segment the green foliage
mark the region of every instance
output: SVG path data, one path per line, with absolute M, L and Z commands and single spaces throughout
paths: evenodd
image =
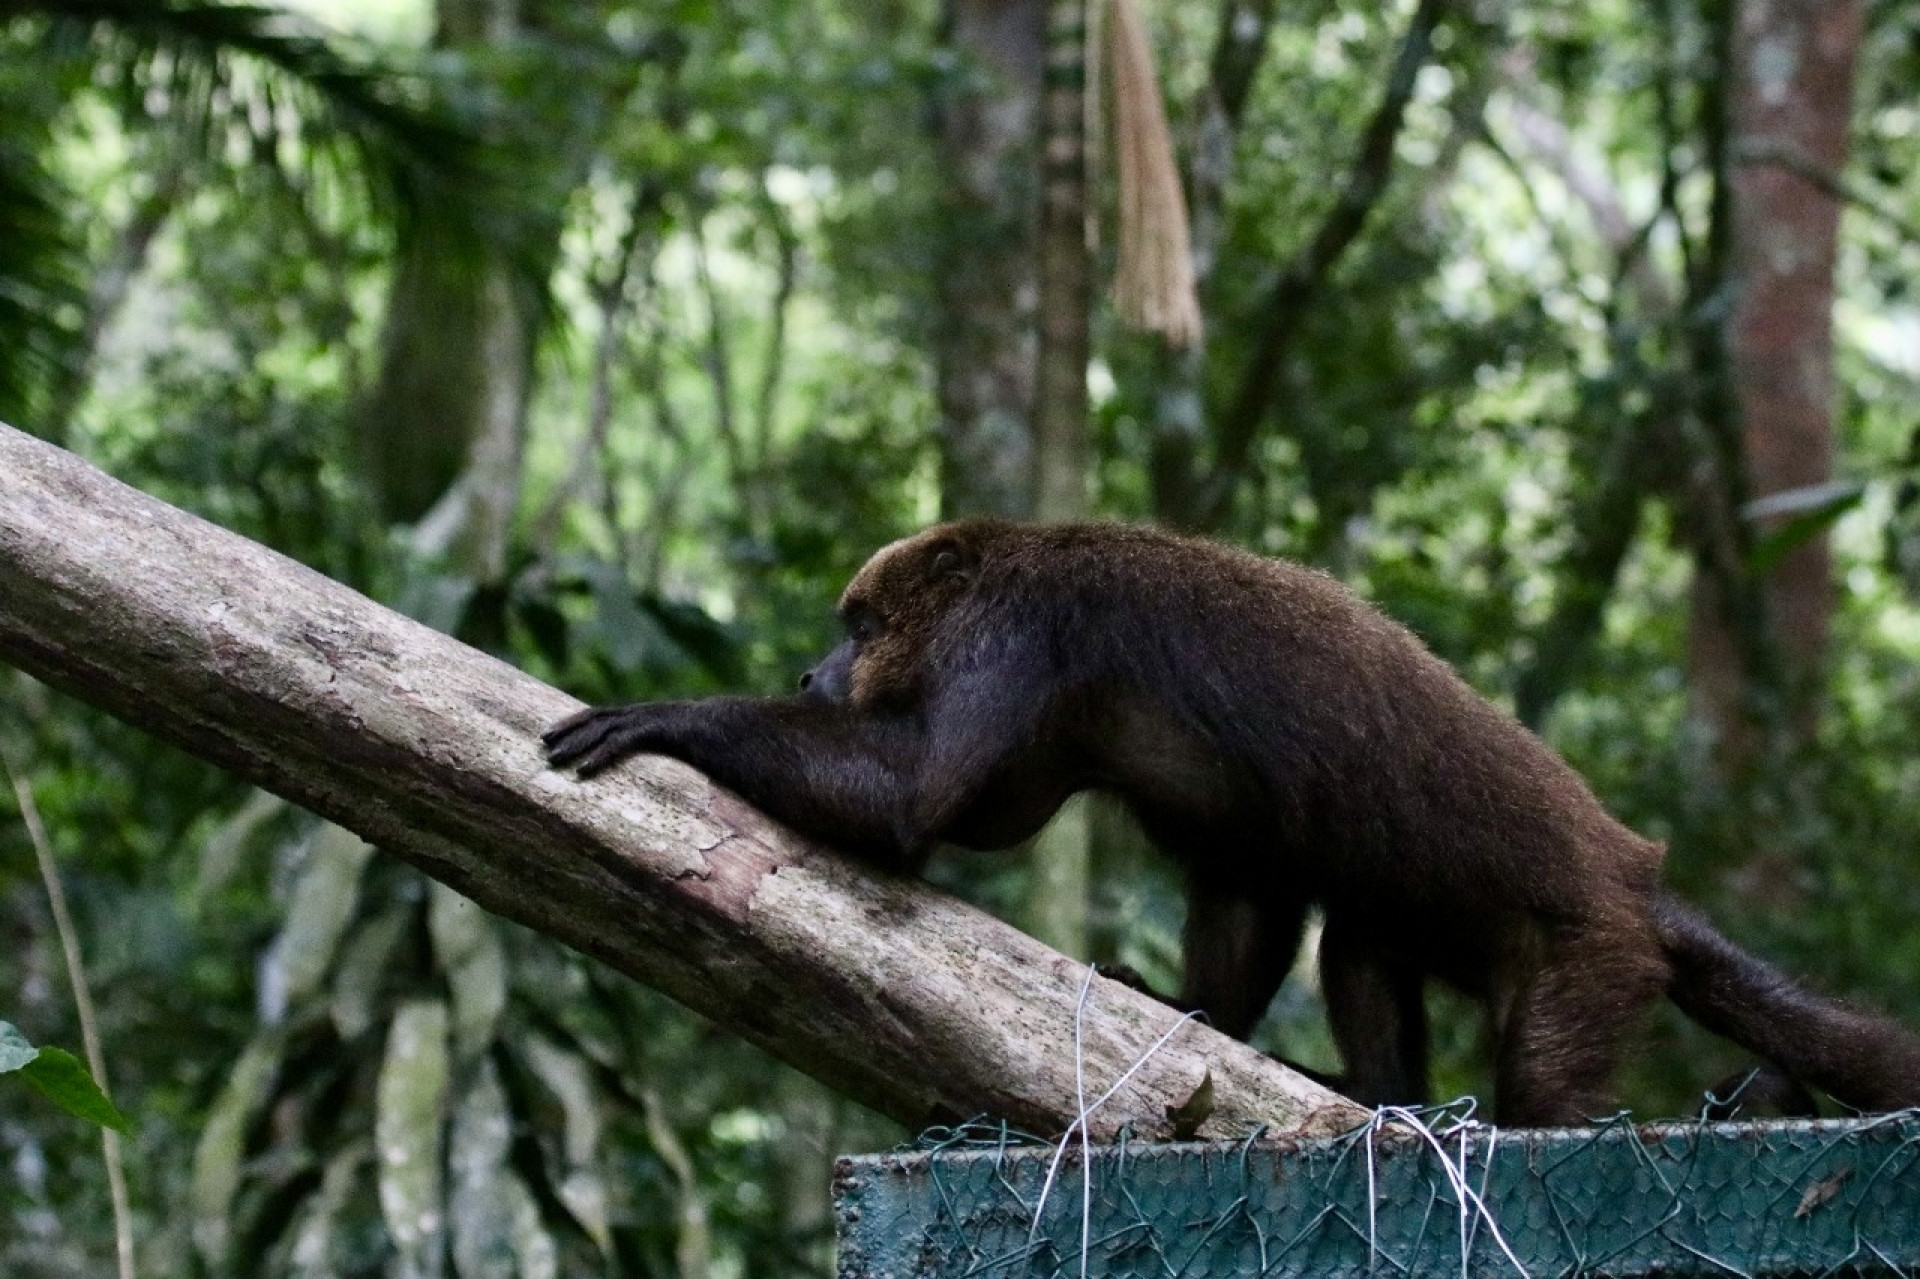
M 13 1075 L 65 1111 L 87 1122 L 126 1134 L 132 1133 L 132 1122 L 114 1106 L 79 1059 L 61 1048 L 33 1046 L 10 1024 L 0 1020 L 0 1076 Z
M 61 189 L 47 162 L 44 124 L 52 112 L 46 83 L 32 83 L 12 55 L 17 42 L 0 35 L 0 102 L 10 106 L 18 123 L 0 135 L 0 333 L 10 337 L 0 343 L 0 420 L 29 420 L 42 405 L 34 392 L 53 383 L 60 369 L 72 358 L 73 319 L 80 296 L 71 229 L 60 215 Z
M 946 48 L 929 2 L 524 5 L 515 31 L 415 48 L 342 35 L 251 4 L 0 3 L 0 413 L 65 440 L 111 470 L 595 701 L 785 689 L 834 640 L 836 593 L 867 553 L 938 511 L 940 264 L 981 249 L 982 228 L 959 224 L 929 126 L 955 90 L 992 74 Z M 1920 1023 L 1920 763 L 1920 507 L 1915 436 L 1915 4 L 1869 5 L 1849 180 L 1867 199 L 1848 212 L 1837 278 L 1840 483 L 1751 550 L 1760 564 L 1823 530 L 1837 551 L 1835 635 L 1817 736 L 1735 785 L 1722 780 L 1690 706 L 1687 401 L 1691 343 L 1725 300 L 1689 298 L 1706 244 L 1706 6 L 1518 4 L 1455 8 L 1418 85 L 1381 201 L 1297 328 L 1252 465 L 1218 533 L 1346 576 L 1495 697 L 1514 696 L 1629 823 L 1670 843 L 1669 876 L 1747 944 L 1833 987 Z M 345 836 L 94 713 L 11 680 L 8 727 L 61 845 L 119 1095 L 143 1121 L 128 1158 L 147 1271 L 353 1275 L 401 1269 L 680 1273 L 703 1254 L 716 1274 L 824 1273 L 825 1150 L 884 1146 L 896 1135 L 647 992 L 470 908 Z M 396 294 L 394 250 L 418 236 L 452 254 L 479 239 L 537 294 L 511 526 L 495 572 L 384 525 L 367 433 Z M 1206 294 L 1209 344 L 1195 394 L 1217 414 L 1254 344 L 1273 281 L 1334 207 L 1407 15 L 1340 0 L 1277 13 L 1234 145 Z M 92 1132 L 43 1105 L 1 1121 L 0 1272 L 98 1274 L 107 1209 Z M 1174 360 L 1101 314 L 1096 336 L 1096 494 L 1103 515 L 1149 518 Z M 1177 981 L 1180 883 L 1118 814 L 1098 810 L 1097 946 L 1167 988 Z M 22 835 L 0 822 L 0 920 L 25 943 L 0 955 L 0 978 L 32 1040 L 71 1043 L 78 1030 L 42 977 L 54 955 Z M 1690 1113 L 1700 1089 L 1741 1062 L 1666 1018 L 1621 1086 L 1640 1113 Z M 1176 137 L 1194 147 L 1221 3 L 1150 6 Z M 1261 1043 L 1314 1066 L 1334 1066 L 1307 963 L 1263 1027 Z M 1433 1000 L 1441 1087 L 1484 1088 L 1475 1020 L 1464 1000 Z M 1009 915 L 1026 891 L 1019 859 L 944 857 L 935 879 Z M 471 11 L 423 3 L 388 14 L 386 40 Z M 1592 193 L 1614 197 L 1626 240 L 1602 223 Z M 450 375 L 422 355 L 418 386 Z

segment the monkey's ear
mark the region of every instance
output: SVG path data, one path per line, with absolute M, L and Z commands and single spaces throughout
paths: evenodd
M 930 580 L 937 581 L 953 578 L 964 581 L 970 577 L 977 566 L 977 555 L 974 549 L 956 537 L 942 537 L 930 546 L 928 559 Z

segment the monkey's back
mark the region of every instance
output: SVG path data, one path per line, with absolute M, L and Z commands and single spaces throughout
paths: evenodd
M 1087 683 L 1089 704 L 1106 709 L 1107 729 L 1137 740 L 1159 734 L 1161 767 L 1177 766 L 1171 741 L 1202 753 L 1184 767 L 1217 769 L 1216 800 L 1161 820 L 1186 820 L 1206 829 L 1206 840 L 1254 872 L 1308 881 L 1319 900 L 1350 899 L 1402 927 L 1467 904 L 1482 922 L 1490 908 L 1576 922 L 1599 911 L 1641 911 L 1657 880 L 1661 849 L 1614 820 L 1580 776 L 1517 720 L 1476 692 L 1408 630 L 1326 574 L 1295 564 L 1153 529 L 1101 524 L 1030 526 L 968 525 L 983 551 L 977 592 L 1045 623 L 1054 663 Z

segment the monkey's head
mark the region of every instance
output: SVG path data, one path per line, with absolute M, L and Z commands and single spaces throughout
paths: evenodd
M 838 610 L 848 635 L 818 666 L 801 677 L 800 688 L 809 697 L 877 709 L 910 706 L 920 695 L 929 652 L 937 647 L 943 621 L 973 586 L 985 544 L 993 537 L 996 525 L 975 521 L 937 526 L 883 547 L 858 572 L 842 594 Z

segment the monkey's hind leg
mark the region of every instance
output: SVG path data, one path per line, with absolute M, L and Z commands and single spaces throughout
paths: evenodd
M 1506 1126 L 1535 1127 L 1576 1125 L 1610 1111 L 1607 1084 L 1626 1042 L 1635 1033 L 1646 1009 L 1662 995 L 1669 976 L 1664 957 L 1650 931 L 1637 920 L 1559 926 L 1541 941 L 1538 964 L 1518 982 L 1501 1032 L 1496 1059 L 1495 1117 Z
M 1320 980 L 1329 1024 L 1343 1063 L 1343 1091 L 1353 1099 L 1369 1106 L 1420 1106 L 1430 1101 L 1427 1025 L 1422 972 L 1403 956 L 1391 953 L 1346 917 L 1330 913 L 1319 944 Z
M 1183 941 L 1183 981 L 1177 1005 L 1204 1011 L 1215 1028 L 1236 1039 L 1246 1040 L 1260 1020 L 1294 962 L 1304 930 L 1307 907 L 1305 901 L 1253 899 L 1191 876 Z

